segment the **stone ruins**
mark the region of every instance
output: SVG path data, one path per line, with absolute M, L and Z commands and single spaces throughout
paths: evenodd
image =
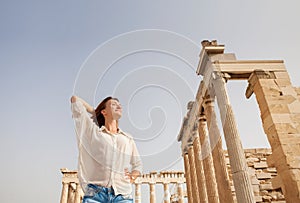
M 148 174 L 144 174 L 137 178 L 133 184 L 135 188 L 134 199 L 136 203 L 141 203 L 141 185 L 144 184 L 148 185 L 150 190 L 150 198 L 149 203 L 156 203 L 156 193 L 155 189 L 156 185 L 161 184 L 163 185 L 164 193 L 164 203 L 168 203 L 175 202 L 183 203 L 187 195 L 184 190 L 184 186 L 185 182 L 184 172 L 180 171 L 163 171 L 159 173 L 155 172 L 152 172 Z M 83 194 L 82 190 L 79 184 L 78 185 L 77 171 L 71 171 L 67 169 L 63 168 L 61 171 L 63 175 L 63 179 L 62 182 L 63 186 L 62 190 L 60 203 L 78 203 L 82 202 Z M 176 190 L 176 194 L 170 194 L 169 185 L 175 185 Z
M 267 157 L 267 161 L 262 169 L 267 169 L 272 166 L 277 172 L 277 176 L 266 175 L 272 179 L 267 181 L 269 188 L 275 188 L 282 191 L 286 202 L 295 203 L 300 201 L 300 98 L 300 88 L 293 87 L 283 62 L 279 60 L 237 60 L 234 54 L 224 52 L 224 45 L 218 45 L 216 41 L 203 41 L 199 64 L 197 70 L 197 74 L 202 75 L 203 79 L 200 83 L 195 101 L 188 103 L 188 111 L 183 123 L 178 139 L 181 143 L 184 162 L 188 199 L 190 203 L 206 202 L 213 203 L 221 202 L 228 203 L 232 202 L 249 203 L 260 201 L 265 192 L 258 191 L 257 187 L 252 187 L 256 180 L 252 178 L 254 173 L 259 181 L 265 174 L 264 170 L 260 174 L 249 169 L 240 138 L 232 108 L 226 88 L 226 81 L 231 80 L 248 80 L 248 85 L 245 95 L 248 99 L 254 92 L 260 110 L 263 127 L 271 147 L 272 153 Z M 215 109 L 215 99 L 218 106 L 222 128 L 228 152 L 230 172 L 227 168 Z M 258 184 L 260 189 L 268 186 Z M 273 199 L 264 197 L 268 203 Z M 230 177 L 233 181 L 233 188 L 230 182 Z M 232 190 L 236 194 L 233 197 Z M 260 164 L 256 163 L 256 167 Z
M 137 178 L 133 184 L 135 189 L 134 196 L 135 203 L 141 203 L 141 184 L 149 185 L 150 197 L 149 203 L 156 203 L 156 195 L 155 188 L 157 184 L 162 184 L 164 189 L 164 203 L 186 202 L 193 203 L 231 203 L 235 202 L 242 203 L 267 202 L 280 203 L 300 203 L 300 88 L 293 87 L 282 60 L 237 60 L 233 53 L 224 53 L 225 47 L 214 41 L 204 40 L 202 46 L 197 73 L 203 77 L 200 83 L 195 100 L 190 102 L 187 107 L 188 111 L 185 117 L 179 134 L 177 138 L 181 145 L 181 149 L 184 162 L 184 172 L 167 171 L 158 173 L 152 172 Z M 250 98 L 254 92 L 260 110 L 260 114 L 264 131 L 272 149 L 243 149 L 232 108 L 226 88 L 227 80 L 248 80 L 248 86 L 245 94 L 246 98 Z M 78 203 L 82 201 L 83 193 L 77 180 L 77 172 L 66 169 L 60 169 L 63 175 L 62 182 L 61 203 Z M 220 117 L 227 150 L 223 150 L 221 133 L 218 124 L 218 116 Z M 170 194 L 169 185 L 175 185 L 175 194 Z M 215 101 L 218 106 L 219 114 L 215 110 Z
M 272 154 L 270 149 L 246 149 L 244 150 L 248 168 L 249 166 L 249 173 L 255 197 L 255 202 L 262 202 L 285 203 L 285 199 L 281 189 L 281 182 L 278 178 L 276 168 L 267 166 L 267 157 Z M 149 186 L 149 202 L 156 202 L 156 192 L 155 188 L 158 184 L 162 184 L 164 188 L 164 203 L 179 203 L 187 202 L 186 180 L 183 172 L 160 172 L 159 174 L 155 172 L 152 172 L 148 174 L 144 174 L 136 180 L 133 185 L 135 189 L 135 203 L 141 202 L 141 185 L 144 184 Z M 77 175 L 77 171 L 73 171 L 66 169 L 61 169 L 63 176 L 62 184 L 63 184 L 60 203 L 80 203 L 83 197 L 83 193 L 78 182 Z M 224 151 L 225 160 L 227 168 L 230 174 L 231 169 L 229 161 L 228 152 Z M 231 174 L 229 177 L 230 185 L 233 197 L 236 203 L 236 197 Z M 175 185 L 175 193 L 171 194 L 169 189 L 172 184 Z

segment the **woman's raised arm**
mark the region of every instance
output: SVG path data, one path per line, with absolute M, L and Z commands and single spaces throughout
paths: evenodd
M 77 101 L 78 100 L 80 100 L 83 104 L 87 111 L 88 112 L 94 115 L 95 115 L 95 111 L 94 108 L 81 98 L 77 96 L 73 95 L 71 98 L 71 103 L 73 103 Z

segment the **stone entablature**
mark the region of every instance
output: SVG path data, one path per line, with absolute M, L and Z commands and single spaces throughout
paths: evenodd
M 147 183 L 160 184 L 179 183 L 185 183 L 184 171 L 164 171 L 158 172 L 154 171 L 147 174 L 143 174 L 135 180 L 135 184 L 142 183 Z

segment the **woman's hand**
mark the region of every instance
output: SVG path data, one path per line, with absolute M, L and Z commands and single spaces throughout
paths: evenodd
M 73 95 L 71 98 L 71 103 L 72 103 L 76 102 L 77 98 L 77 96 Z
M 135 171 L 135 170 L 130 173 L 128 169 L 129 168 L 125 168 L 124 170 L 125 174 L 125 179 L 130 180 L 130 183 L 133 183 L 135 180 L 140 174 L 140 173 L 139 171 Z

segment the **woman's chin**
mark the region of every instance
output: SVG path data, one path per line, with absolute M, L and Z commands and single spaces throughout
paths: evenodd
M 113 115 L 113 117 L 115 120 L 119 120 L 121 118 L 122 114 L 121 113 L 117 113 Z

